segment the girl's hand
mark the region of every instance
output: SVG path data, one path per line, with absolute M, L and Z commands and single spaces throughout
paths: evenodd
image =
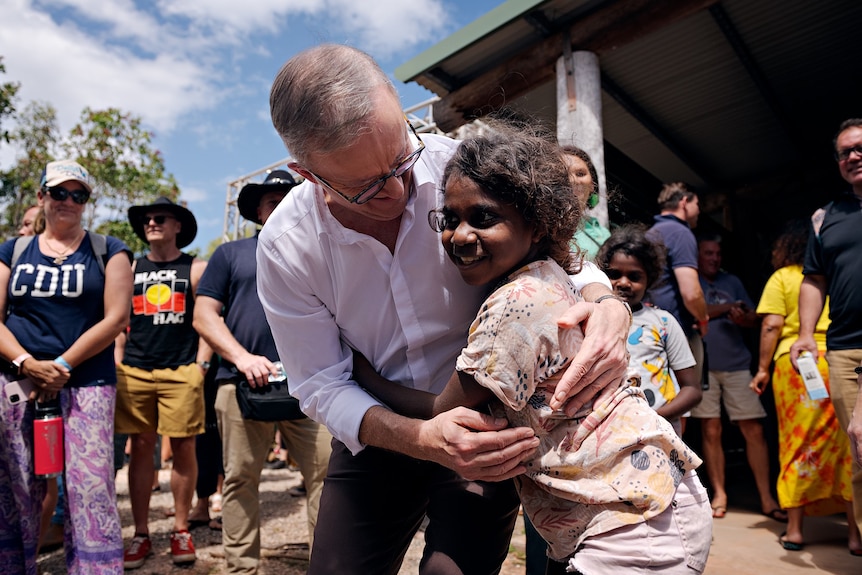
M 764 370 L 758 370 L 749 384 L 749 387 L 759 395 L 761 395 L 765 389 L 769 382 L 770 377 L 768 372 Z

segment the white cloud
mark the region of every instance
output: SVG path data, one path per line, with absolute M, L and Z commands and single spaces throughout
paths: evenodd
M 289 28 L 304 25 L 304 33 L 318 36 L 320 40 L 346 41 L 373 54 L 376 58 L 385 58 L 440 35 L 447 25 L 448 16 L 442 0 L 377 0 L 373 2 L 349 0 L 260 0 L 249 2 L 230 0 L 158 0 L 155 4 L 121 0 L 0 0 L 3 5 L 0 21 L 0 55 L 4 56 L 8 80 L 21 82 L 21 101 L 46 100 L 56 107 L 62 132 L 75 123 L 84 107 L 99 108 L 114 106 L 141 116 L 146 124 L 167 135 L 192 112 L 214 108 L 228 96 L 236 98 L 241 90 L 260 90 L 260 77 L 244 78 L 244 64 L 253 58 L 266 58 L 268 51 L 283 42 Z
M 215 75 L 203 64 L 169 49 L 155 54 L 139 54 L 130 46 L 100 36 L 70 20 L 57 23 L 46 13 L 38 10 L 25 0 L 7 0 L 0 23 L 0 52 L 4 57 L 8 78 L 21 83 L 20 97 L 23 102 L 34 100 L 48 101 L 57 108 L 61 130 L 67 129 L 77 121 L 83 107 L 100 108 L 112 106 L 141 115 L 148 124 L 162 131 L 169 131 L 180 117 L 192 110 L 211 107 L 217 102 L 216 91 L 211 89 Z M 120 10 L 115 13 L 115 22 L 124 23 L 130 16 L 128 12 Z M 150 27 L 145 16 L 141 15 L 142 30 Z M 101 13 L 108 18 L 109 10 Z

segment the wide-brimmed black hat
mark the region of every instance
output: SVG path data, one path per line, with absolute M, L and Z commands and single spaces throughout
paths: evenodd
M 269 192 L 277 192 L 282 191 L 286 193 L 298 184 L 289 172 L 282 170 L 272 170 L 266 177 L 263 183 L 250 183 L 245 185 L 240 192 L 237 200 L 237 204 L 241 215 L 245 218 L 257 224 L 262 223 L 258 217 L 257 210 L 262 196 Z
M 197 225 L 195 217 L 190 210 L 173 202 L 166 197 L 160 197 L 153 203 L 148 205 L 132 206 L 128 209 L 128 217 L 133 230 L 139 238 L 148 244 L 144 230 L 144 223 L 143 218 L 147 212 L 158 209 L 171 213 L 181 224 L 181 229 L 176 238 L 177 248 L 183 249 L 194 240 L 197 232 Z

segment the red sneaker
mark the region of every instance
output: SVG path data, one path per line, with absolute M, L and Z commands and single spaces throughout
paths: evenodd
M 131 541 L 128 547 L 124 552 L 124 569 L 135 569 L 141 567 L 144 563 L 147 557 L 152 554 L 152 546 L 148 536 L 142 535 L 135 535 Z
M 171 553 L 172 559 L 175 564 L 193 563 L 196 559 L 196 553 L 194 545 L 192 541 L 191 535 L 188 530 L 173 531 L 170 536 L 171 548 Z

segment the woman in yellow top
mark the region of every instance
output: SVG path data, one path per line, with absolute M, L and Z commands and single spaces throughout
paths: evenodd
M 772 379 L 779 430 L 779 451 L 780 469 L 777 485 L 778 502 L 788 513 L 787 531 L 778 539 L 787 551 L 803 550 L 802 524 L 804 515 L 827 515 L 845 510 L 848 520 L 848 543 L 851 554 L 862 555 L 862 541 L 853 516 L 851 480 L 851 458 L 848 437 L 840 427 L 830 398 L 811 399 L 801 377 L 792 367 L 789 355 L 790 346 L 798 338 L 799 320 L 798 297 L 803 278 L 802 265 L 808 233 L 806 222 L 792 222 L 776 242 L 772 254 L 772 264 L 776 270 L 767 282 L 756 311 L 763 319 L 761 331 L 758 370 L 749 386 L 761 394 L 770 380 L 769 365 L 774 361 Z M 828 390 L 828 370 L 824 355 L 826 348 L 826 331 L 829 324 L 827 303 L 816 326 L 815 335 L 819 351 L 818 368 Z

